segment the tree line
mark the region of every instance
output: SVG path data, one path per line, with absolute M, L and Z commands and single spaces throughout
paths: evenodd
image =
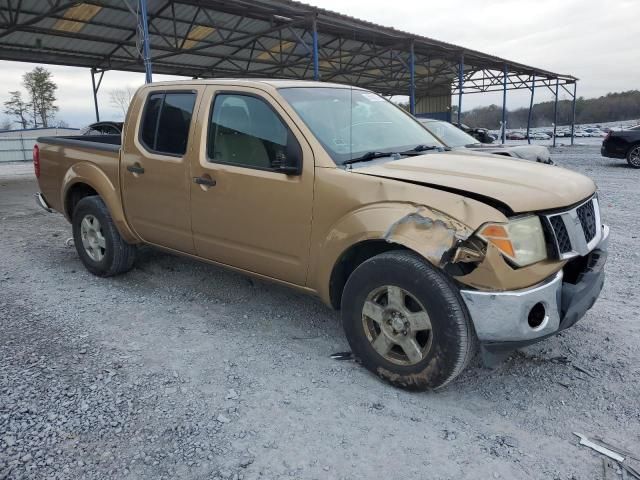
M 8 126 L 15 124 L 24 129 L 28 128 L 49 127 L 54 120 L 58 110 L 56 94 L 57 86 L 52 78 L 52 73 L 43 67 L 35 67 L 32 71 L 25 73 L 22 78 L 22 85 L 26 93 L 25 97 L 21 90 L 10 91 L 8 100 L 4 102 L 4 113 L 8 115 L 10 120 Z
M 602 97 L 587 99 L 579 97 L 576 102 L 576 124 L 585 124 L 640 119 L 640 90 L 631 90 L 626 92 L 610 93 Z M 502 107 L 497 105 L 491 105 L 486 107 L 478 107 L 462 113 L 462 122 L 472 127 L 481 127 L 491 129 L 499 129 L 502 118 Z M 554 101 L 550 101 L 535 104 L 532 110 L 532 127 L 550 126 L 554 121 Z M 525 128 L 527 124 L 529 109 L 525 107 L 507 111 L 507 128 Z M 567 125 L 571 123 L 573 104 L 572 100 L 560 100 L 558 104 L 557 125 Z

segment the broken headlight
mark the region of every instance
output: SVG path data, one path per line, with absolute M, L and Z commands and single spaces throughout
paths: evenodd
M 493 244 L 499 251 L 516 265 L 522 267 L 527 266 L 547 258 L 547 252 L 542 224 L 538 216 L 531 215 L 511 219 L 508 223 L 504 224 L 489 223 L 484 225 L 478 230 L 477 235 L 488 243 Z

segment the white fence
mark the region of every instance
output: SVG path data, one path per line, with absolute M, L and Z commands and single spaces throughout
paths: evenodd
M 33 147 L 36 142 L 37 137 L 33 136 L 18 136 L 20 137 L 6 138 L 0 138 L 0 162 L 7 162 L 30 161 L 32 160 L 32 151 Z
M 79 135 L 78 129 L 68 128 L 33 128 L 35 129 L 16 130 L 0 131 L 0 162 L 19 162 L 32 160 L 32 149 L 38 138 L 42 136 Z

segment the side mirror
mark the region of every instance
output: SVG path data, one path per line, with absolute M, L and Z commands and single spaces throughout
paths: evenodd
M 290 175 L 301 175 L 302 171 L 302 165 L 303 153 L 301 147 L 293 135 L 289 132 L 287 144 L 285 150 L 278 155 L 279 164 L 276 168 L 276 171 Z

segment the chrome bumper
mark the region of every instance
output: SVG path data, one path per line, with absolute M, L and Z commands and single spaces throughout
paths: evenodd
M 603 226 L 601 240 L 589 254 L 589 266 L 582 274 L 577 284 L 563 283 L 563 271 L 559 272 L 542 283 L 530 288 L 516 291 L 496 292 L 483 292 L 467 290 L 460 291 L 471 316 L 479 340 L 486 345 L 493 344 L 502 348 L 516 347 L 536 342 L 571 326 L 581 318 L 593 306 L 602 288 L 604 280 L 604 265 L 607 253 L 609 230 L 608 226 Z M 534 305 L 540 313 L 540 305 L 544 306 L 544 315 L 537 317 L 537 321 L 531 323 L 529 317 Z
M 48 204 L 45 199 L 43 195 L 39 192 L 35 194 L 36 202 L 39 206 L 45 210 L 50 213 L 53 213 L 54 211 Z

